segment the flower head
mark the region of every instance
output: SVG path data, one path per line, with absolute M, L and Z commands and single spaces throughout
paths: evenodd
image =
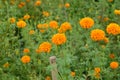
M 40 6 L 41 5 L 41 1 L 39 0 L 38 0 L 35 2 L 35 6 Z
M 42 13 L 44 17 L 48 17 L 50 15 L 49 12 L 45 11 L 42 12 Z
M 36 32 L 34 30 L 30 30 L 29 33 L 31 35 L 32 35 Z
M 70 74 L 72 77 L 75 77 L 75 72 L 72 71 Z
M 27 48 L 24 48 L 23 52 L 25 53 L 29 53 L 31 51 Z
M 44 42 L 40 44 L 39 49 L 40 52 L 45 52 L 49 53 L 51 49 L 51 44 L 48 42 Z
M 48 76 L 44 79 L 47 80 L 51 80 L 50 76 Z
M 8 68 L 10 65 L 7 61 L 3 66 L 4 68 Z
M 30 15 L 26 14 L 26 16 L 25 14 L 23 18 L 26 20 L 28 20 L 30 17 Z
M 54 29 L 57 29 L 58 27 L 58 25 L 57 21 L 50 21 L 49 26 Z
M 21 20 L 17 22 L 17 26 L 20 28 L 22 28 L 26 27 L 26 22 Z
M 119 64 L 118 62 L 111 62 L 110 65 L 111 68 L 114 69 L 118 68 Z
M 68 4 L 67 2 L 65 5 L 66 8 L 69 8 L 70 6 L 69 2 Z
M 107 26 L 106 30 L 108 34 L 110 34 L 115 35 L 120 34 L 120 26 L 117 24 L 115 23 L 111 23 Z
M 15 18 L 10 18 L 10 23 L 15 23 L 16 19 L 15 21 Z
M 92 27 L 94 24 L 94 20 L 93 19 L 89 17 L 84 17 L 86 18 L 82 18 L 79 23 L 82 28 L 87 28 L 87 29 Z
M 53 43 L 57 45 L 60 45 L 65 43 L 67 39 L 66 38 L 65 34 L 62 34 L 58 33 L 54 35 L 53 34 L 52 41 Z
M 112 59 L 116 58 L 115 57 L 115 55 L 113 53 L 108 56 Z
M 26 56 L 22 56 L 21 61 L 25 64 L 30 62 L 30 56 L 24 55 Z
M 119 15 L 120 15 L 120 10 L 116 10 L 118 9 L 114 10 L 114 14 Z
M 94 29 L 96 30 L 92 30 L 90 36 L 92 40 L 97 41 L 104 40 L 105 39 L 105 35 L 104 31 L 99 29 Z

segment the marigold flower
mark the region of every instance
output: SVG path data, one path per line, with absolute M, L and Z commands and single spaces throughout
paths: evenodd
M 40 32 L 43 33 L 46 31 L 44 29 L 40 29 Z
M 62 23 L 59 29 L 58 28 L 59 33 L 63 33 L 67 31 L 67 30 L 71 30 L 72 28 L 70 23 L 69 22 L 66 22 Z
M 111 62 L 110 65 L 111 68 L 114 69 L 118 68 L 119 64 L 118 62 Z
M 21 20 L 17 22 L 17 26 L 20 28 L 24 28 L 26 26 L 26 22 Z
M 8 68 L 10 64 L 7 62 L 3 65 L 4 68 Z
M 107 26 L 106 30 L 108 34 L 110 34 L 115 35 L 120 34 L 120 26 L 117 24 L 115 23 L 111 23 Z
M 48 17 L 50 15 L 49 12 L 45 11 L 44 10 L 42 14 L 44 15 L 42 16 Z
M 114 14 L 119 15 L 120 15 L 120 10 L 114 10 Z
M 23 52 L 25 53 L 29 53 L 31 51 L 27 48 L 24 48 Z
M 65 5 L 66 8 L 69 8 L 70 6 L 69 2 L 68 4 L 67 2 Z
M 106 17 L 102 20 L 105 22 L 109 20 L 109 19 L 110 18 Z
M 30 56 L 24 55 L 26 56 L 22 56 L 21 60 L 24 64 L 29 63 L 31 59 L 30 60 Z
M 91 28 L 94 24 L 94 20 L 93 19 L 89 17 L 84 17 L 86 18 L 82 18 L 79 23 L 82 28 L 87 28 L 85 29 Z
M 15 18 L 10 18 L 10 23 L 15 23 L 16 19 L 15 21 Z
M 43 28 L 47 29 L 49 26 L 47 23 L 43 23 L 45 24 L 42 24 Z
M 51 80 L 50 76 L 48 76 L 44 79 L 47 80 Z
M 34 30 L 30 30 L 29 33 L 31 35 L 32 35 L 36 32 Z
M 51 44 L 48 42 L 44 42 L 40 44 L 39 48 L 40 52 L 45 52 L 49 53 L 51 49 Z
M 65 34 L 61 33 L 63 34 L 60 33 L 56 33 L 58 34 L 53 35 L 52 39 L 52 43 L 57 44 L 55 45 L 60 45 L 65 43 L 67 39 L 66 38 Z
M 103 39 L 105 43 L 108 43 L 109 41 L 110 40 L 106 37 Z
M 40 54 L 39 53 L 41 52 L 40 49 L 36 49 L 36 53 Z
M 38 24 L 37 27 L 39 29 L 43 28 L 43 25 L 42 24 Z
M 25 14 L 23 18 L 26 20 L 28 20 L 30 17 L 30 15 L 26 14 L 26 16 Z
M 108 0 L 109 2 L 113 2 L 113 0 Z
M 58 28 L 58 24 L 57 21 L 50 21 L 49 24 L 50 27 L 54 29 L 57 29 Z
M 113 53 L 108 56 L 112 59 L 116 58 L 115 57 L 115 55 Z
M 76 77 L 75 76 L 76 73 L 72 71 L 70 74 L 72 77 Z
M 97 41 L 104 40 L 105 39 L 105 35 L 104 31 L 99 29 L 94 29 L 96 30 L 92 30 L 90 36 L 92 40 Z
M 41 5 L 41 1 L 39 0 L 38 0 L 35 2 L 35 6 L 40 6 Z
M 97 73 L 100 73 L 100 69 L 101 68 L 97 67 L 93 70 Z
M 96 71 L 94 75 L 95 75 L 95 78 L 99 79 L 100 77 L 100 73 L 96 73 Z
M 26 0 L 26 2 L 30 2 L 30 0 Z

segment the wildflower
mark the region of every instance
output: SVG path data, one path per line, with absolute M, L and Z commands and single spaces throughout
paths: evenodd
M 56 33 L 58 34 L 53 35 L 52 39 L 52 43 L 57 44 L 55 45 L 60 45 L 65 43 L 67 39 L 66 38 L 65 34 L 61 33 L 63 34 L 60 33 Z
M 109 19 L 110 18 L 106 17 L 102 20 L 105 22 L 109 20 Z
M 31 51 L 27 48 L 24 48 L 23 52 L 25 53 L 29 53 Z
M 113 53 L 108 56 L 112 59 L 116 58 L 115 57 L 115 55 Z
M 35 33 L 35 31 L 34 30 L 30 30 L 29 33 L 31 35 Z
M 44 29 L 40 29 L 40 32 L 43 33 L 46 31 Z
M 30 15 L 26 14 L 26 16 L 25 14 L 23 18 L 26 20 L 28 20 L 30 17 Z
M 109 41 L 110 40 L 106 37 L 103 39 L 105 43 L 108 43 Z
M 51 49 L 51 44 L 48 42 L 42 42 L 44 43 L 40 44 L 39 48 L 40 52 L 45 52 L 49 53 Z
M 30 0 L 26 0 L 26 2 L 30 2 Z
M 10 23 L 13 23 L 11 24 L 15 23 L 16 19 L 15 21 L 15 18 L 10 18 Z
M 26 56 L 22 56 L 21 61 L 25 64 L 30 62 L 30 56 L 24 55 Z
M 120 26 L 117 24 L 115 23 L 111 23 L 107 26 L 106 30 L 108 34 L 110 34 L 115 35 L 120 34 Z
M 40 6 L 41 5 L 41 1 L 39 0 L 38 0 L 35 2 L 35 6 Z
M 89 17 L 84 17 L 86 18 L 81 19 L 79 23 L 82 28 L 87 28 L 85 29 L 91 28 L 94 24 L 94 20 L 93 19 Z
M 42 24 L 38 24 L 37 27 L 39 29 L 44 28 L 42 27 L 43 25 Z
M 111 68 L 114 69 L 118 68 L 119 65 L 118 62 L 111 62 L 110 65 Z
M 42 28 L 47 29 L 49 25 L 46 23 L 45 23 L 41 25 L 44 27 Z
M 72 77 L 75 77 L 75 72 L 72 71 L 70 74 Z
M 69 22 L 66 22 L 62 23 L 59 29 L 58 28 L 59 33 L 63 33 L 67 31 L 67 30 L 71 30 L 72 28 L 70 23 Z
M 100 69 L 101 68 L 97 67 L 94 69 L 95 77 L 99 79 L 100 77 Z
M 47 80 L 51 80 L 50 76 L 48 76 L 44 79 Z
M 118 9 L 114 10 L 114 14 L 119 15 L 120 15 L 120 10 L 116 10 Z
M 7 62 L 3 65 L 4 68 L 8 68 L 10 64 Z
M 42 16 L 48 17 L 50 15 L 49 12 L 45 11 L 44 10 L 42 14 L 44 15 Z
M 65 5 L 66 8 L 69 8 L 70 6 L 69 2 L 68 4 L 67 2 Z
M 104 40 L 105 39 L 105 35 L 104 31 L 99 29 L 94 29 L 96 30 L 92 30 L 90 36 L 92 40 L 97 41 Z
M 100 69 L 101 68 L 97 67 L 94 69 L 96 73 L 100 73 Z
M 58 24 L 57 21 L 50 21 L 49 24 L 50 27 L 54 29 L 57 29 L 58 28 Z
M 26 22 L 21 20 L 17 22 L 17 26 L 20 28 L 24 28 L 26 26 Z
M 113 2 L 113 0 L 108 0 L 109 2 Z

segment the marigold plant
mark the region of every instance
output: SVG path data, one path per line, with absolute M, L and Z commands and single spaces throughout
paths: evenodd
M 21 60 L 24 64 L 29 63 L 31 59 L 30 60 L 30 56 L 24 55 L 26 56 L 22 56 Z
M 21 20 L 17 22 L 17 24 L 18 28 L 22 28 L 26 27 L 26 22 Z
M 114 61 L 110 63 L 110 67 L 113 69 L 115 69 L 119 67 L 119 63 Z
M 50 27 L 54 29 L 57 29 L 58 27 L 58 22 L 56 21 L 50 21 L 49 24 Z

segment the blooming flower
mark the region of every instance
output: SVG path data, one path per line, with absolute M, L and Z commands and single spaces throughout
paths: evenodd
M 120 26 L 117 24 L 115 23 L 111 23 L 107 26 L 106 30 L 108 34 L 110 34 L 115 35 L 120 34 Z
M 75 72 L 72 71 L 70 74 L 72 77 L 75 77 Z
M 25 64 L 30 62 L 30 56 L 24 55 L 26 56 L 22 56 L 21 61 Z
M 20 28 L 22 28 L 26 27 L 26 22 L 21 20 L 17 22 L 17 26 Z
M 92 40 L 97 41 L 104 40 L 105 39 L 105 35 L 104 31 L 99 29 L 94 29 L 96 30 L 92 30 L 90 36 Z
M 113 53 L 108 56 L 112 59 L 116 58 L 115 57 L 115 55 Z
M 69 2 L 68 4 L 67 2 L 65 5 L 66 8 L 69 8 L 70 6 Z
M 7 62 L 3 65 L 4 68 L 8 68 L 10 64 Z
M 15 23 L 16 19 L 15 21 L 15 18 L 11 17 L 13 18 L 10 18 L 10 23 Z
M 26 16 L 25 14 L 23 18 L 26 20 L 28 20 L 30 17 L 30 15 L 26 14 Z
M 57 29 L 58 28 L 58 24 L 57 21 L 50 21 L 49 24 L 50 27 L 54 29 Z
M 100 78 L 100 68 L 98 67 L 97 66 L 94 70 L 95 76 L 96 78 Z
M 111 68 L 114 69 L 118 68 L 119 64 L 118 62 L 111 62 L 110 65 Z
M 52 43 L 57 44 L 55 45 L 60 45 L 65 43 L 67 39 L 66 38 L 65 34 L 61 33 L 63 34 L 60 33 L 56 33 L 58 34 L 53 35 L 52 39 Z
M 35 6 L 40 6 L 41 5 L 41 1 L 39 0 L 38 0 L 35 2 Z
M 34 30 L 30 30 L 29 33 L 31 35 L 35 33 L 35 31 Z
M 49 53 L 51 49 L 51 44 L 48 42 L 44 42 L 40 44 L 39 48 L 40 52 L 45 52 Z
M 94 20 L 93 19 L 89 17 L 84 17 L 86 18 L 82 18 L 79 23 L 82 28 L 87 28 L 87 29 L 92 27 L 94 24 Z
M 120 15 L 120 10 L 116 10 L 118 9 L 114 10 L 114 14 L 119 15 Z
M 105 43 L 108 43 L 109 41 L 110 40 L 106 37 L 103 39 Z
M 27 48 L 24 48 L 23 52 L 25 53 L 29 53 L 31 51 Z
M 44 79 L 47 80 L 51 80 L 50 76 L 48 76 Z
M 48 17 L 50 15 L 49 12 L 45 11 L 42 12 L 43 16 Z

